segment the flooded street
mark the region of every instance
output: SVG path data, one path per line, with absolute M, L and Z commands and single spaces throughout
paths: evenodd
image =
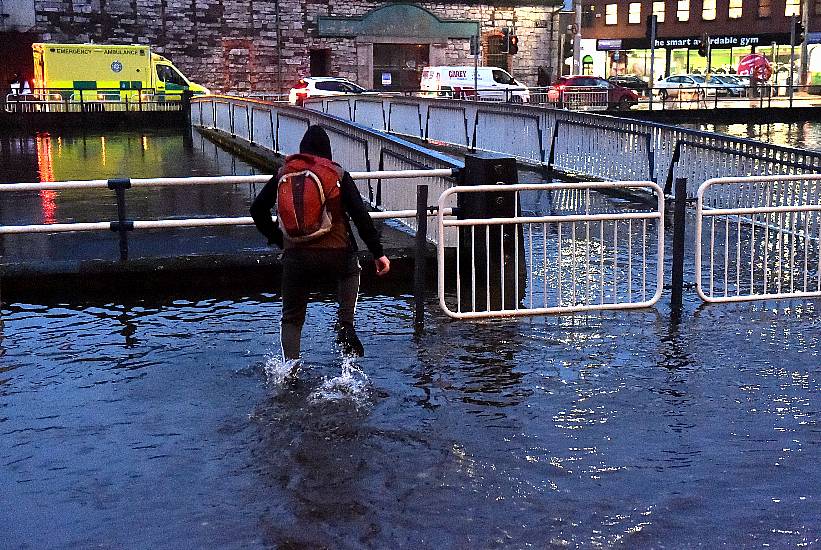
M 332 297 L 320 294 L 310 308 L 303 336 L 304 366 L 288 378 L 278 359 L 281 303 L 276 291 L 232 290 L 109 298 L 2 303 L 0 330 L 0 521 L 4 548 L 808 548 L 821 544 L 821 492 L 816 476 L 821 449 L 821 314 L 814 300 L 706 305 L 688 287 L 681 317 L 671 315 L 668 290 L 654 309 L 488 322 L 451 321 L 429 296 L 425 334 L 413 334 L 413 298 L 399 290 L 361 293 L 356 322 L 367 356 L 354 362 L 342 358 L 329 337 L 337 309 Z M 51 167 L 56 179 L 109 177 L 126 171 L 133 176 L 249 173 L 252 169 L 202 141 L 186 145 L 183 136 L 151 136 L 148 145 L 168 138 L 162 158 L 109 171 L 110 151 L 103 167 L 100 148 L 73 167 L 55 160 Z M 172 200 L 217 214 L 244 215 L 251 191 L 240 186 L 218 195 L 177 196 Z M 43 179 L 39 141 L 32 135 L 33 153 L 17 153 L 18 165 L 3 165 L 1 182 Z M 42 223 L 45 202 L 2 210 L 3 223 L 29 215 L 31 223 Z M 805 147 L 818 148 L 817 123 L 801 134 Z M 142 136 L 107 137 L 143 151 Z M 142 203 L 148 213 L 161 211 L 162 199 L 152 196 Z M 66 201 L 57 210 L 70 221 L 74 202 Z M 685 281 L 694 279 L 692 256 L 685 259 Z

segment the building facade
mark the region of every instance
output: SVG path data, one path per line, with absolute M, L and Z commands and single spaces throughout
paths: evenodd
M 0 55 L 22 65 L 31 55 L 31 41 L 116 44 L 147 44 L 172 60 L 186 75 L 216 91 L 261 91 L 288 90 L 300 77 L 324 75 L 346 77 L 367 88 L 417 88 L 422 68 L 428 65 L 473 65 L 474 59 L 470 51 L 470 35 L 479 34 L 482 47 L 479 63 L 504 67 L 526 84 L 535 85 L 541 74 L 555 74 L 559 2 L 552 0 L 426 2 L 383 2 L 370 0 L 79 0 L 20 0 L 31 13 L 24 20 L 34 22 L 32 27 L 0 31 Z M 513 28 L 520 41 L 518 55 L 502 54 L 502 28 Z M 25 74 L 25 67 L 6 69 Z
M 646 36 L 648 15 L 657 15 L 656 53 L 654 62 L 655 78 L 676 73 L 706 72 L 709 67 L 712 72 L 732 72 L 742 57 L 752 52 L 762 53 L 775 63 L 777 83 L 785 84 L 789 69 L 791 50 L 790 44 L 793 16 L 806 28 L 806 43 L 796 47 L 796 59 L 801 58 L 802 48 L 809 73 L 821 72 L 821 49 L 815 47 L 821 40 L 821 0 L 643 0 L 637 1 L 585 0 L 582 12 L 582 66 L 585 71 L 601 75 L 634 74 L 650 78 L 650 60 L 649 41 Z M 699 43 L 705 36 L 711 44 L 709 58 L 698 54 Z

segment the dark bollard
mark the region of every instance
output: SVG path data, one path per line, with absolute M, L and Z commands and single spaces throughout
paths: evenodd
M 414 275 L 414 295 L 415 299 L 414 322 L 414 330 L 418 332 L 424 330 L 424 311 L 426 276 L 427 244 L 428 185 L 418 185 L 417 190 L 417 210 L 416 214 L 417 228 L 415 242 Z
M 193 96 L 193 92 L 187 89 L 182 91 L 181 98 L 181 108 L 183 109 L 186 122 L 189 126 L 191 123 L 191 100 Z
M 683 302 L 682 296 L 683 292 L 683 280 L 684 276 L 683 272 L 686 219 L 686 206 L 687 198 L 686 194 L 687 178 L 676 178 L 675 183 L 674 213 L 673 222 L 673 233 L 671 282 L 672 286 L 671 307 L 675 310 L 680 310 Z
M 515 309 L 525 294 L 527 269 L 521 226 L 513 224 L 459 227 L 460 262 L 458 267 L 460 280 L 462 311 L 482 311 L 506 309 Z M 515 159 L 486 153 L 465 155 L 465 166 L 462 185 L 508 185 L 518 183 L 518 173 Z M 457 201 L 458 219 L 512 218 L 518 215 L 515 192 L 489 192 L 485 193 L 459 193 Z

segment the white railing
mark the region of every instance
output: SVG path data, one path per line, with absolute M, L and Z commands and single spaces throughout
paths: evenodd
M 696 288 L 700 297 L 707 302 L 729 302 L 821 296 L 821 175 L 800 175 L 744 178 L 717 178 L 706 181 L 698 188 L 695 241 L 695 264 Z
M 272 178 L 271 174 L 246 176 L 187 177 L 173 178 L 136 178 L 128 180 L 128 188 L 169 186 L 263 184 Z M 128 220 L 134 230 L 182 228 L 218 226 L 232 226 L 253 225 L 253 219 L 249 217 L 221 217 L 219 218 L 199 218 L 156 220 Z M 73 232 L 106 231 L 116 230 L 117 223 L 125 220 L 102 222 L 84 222 L 4 226 L 0 226 L 0 235 L 9 234 L 56 233 Z M 43 191 L 62 191 L 76 189 L 109 189 L 113 180 L 83 180 L 77 181 L 18 183 L 0 185 L 0 192 Z M 353 180 L 381 179 L 387 180 L 452 177 L 455 172 L 451 169 L 431 170 L 349 172 Z M 373 219 L 408 219 L 416 217 L 416 209 L 373 212 L 369 213 Z M 427 214 L 431 217 L 436 214 L 429 210 Z M 449 209 L 444 215 L 451 215 Z
M 664 240 L 664 194 L 659 186 L 651 182 L 609 182 L 569 184 L 525 184 L 502 186 L 455 187 L 444 192 L 439 199 L 440 208 L 452 203 L 454 197 L 466 193 L 514 193 L 514 217 L 475 219 L 448 219 L 443 215 L 438 215 L 439 232 L 456 244 L 455 253 L 449 254 L 441 243 L 438 248 L 438 282 L 440 306 L 447 315 L 456 318 L 486 318 L 570 313 L 597 310 L 611 310 L 650 307 L 658 301 L 663 290 Z M 571 190 L 580 194 L 576 213 L 522 215 L 520 205 L 522 192 L 553 193 Z M 593 191 L 610 191 L 638 189 L 655 197 L 655 206 L 632 211 L 604 212 L 596 210 Z M 447 294 L 449 283 L 455 284 L 455 293 Z M 447 232 L 457 233 L 452 239 Z
M 562 129 L 571 140 L 557 145 L 569 151 L 578 146 L 588 149 L 606 127 L 611 134 L 623 134 L 626 143 L 639 134 L 649 136 L 649 146 L 608 158 L 606 170 L 585 155 L 578 155 L 566 169 L 598 179 L 622 180 L 633 179 L 653 166 L 649 179 L 664 185 L 666 193 L 672 195 L 672 182 L 679 177 L 688 180 L 688 196 L 694 197 L 699 183 L 711 178 L 808 173 L 821 173 L 821 153 L 719 134 L 589 112 L 547 108 L 535 105 L 515 105 L 507 103 L 490 103 L 417 97 L 369 96 L 343 96 L 307 100 L 305 106 L 310 110 L 317 110 L 379 130 L 467 149 L 483 150 L 512 156 L 521 162 L 539 166 L 546 165 L 553 146 L 556 124 L 577 125 L 572 134 Z
M 462 162 L 432 150 L 421 147 L 396 137 L 319 112 L 265 101 L 218 96 L 210 96 L 192 99 L 191 124 L 198 128 L 216 130 L 282 156 L 299 152 L 299 142 L 310 124 L 318 124 L 325 128 L 329 136 L 335 160 L 351 172 L 371 172 L 375 170 L 450 170 L 463 168 Z M 431 196 L 437 196 L 453 185 L 453 178 L 446 176 L 412 177 L 402 186 L 387 185 L 378 177 L 357 179 L 359 192 L 371 206 L 379 210 L 394 211 L 416 209 L 416 185 L 422 184 L 429 185 Z M 429 224 L 427 238 L 432 242 L 437 242 L 438 238 L 435 224 Z M 405 219 L 400 222 L 415 232 L 416 226 L 414 219 Z M 370 114 L 383 117 L 380 102 L 378 110 Z M 366 116 L 367 108 L 359 108 L 359 116 Z M 357 110 L 355 103 L 351 108 Z

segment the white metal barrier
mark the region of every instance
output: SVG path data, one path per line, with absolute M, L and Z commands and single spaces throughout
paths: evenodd
M 271 179 L 272 175 L 191 177 L 169 178 L 137 178 L 128 180 L 131 187 L 154 187 L 165 186 L 262 184 L 266 183 Z M 193 227 L 254 225 L 253 219 L 249 217 L 231 217 L 227 218 L 201 218 L 154 220 L 133 220 L 133 229 L 163 229 Z M 56 233 L 73 232 L 104 231 L 113 230 L 113 222 L 84 222 L 5 226 L 0 225 L 0 235 L 9 234 Z M 109 180 L 85 180 L 78 181 L 19 183 L 0 185 L 0 192 L 45 191 L 43 190 L 60 191 L 75 189 L 107 189 L 110 184 Z M 349 172 L 353 180 L 381 179 L 407 179 L 451 177 L 455 174 L 453 169 L 438 169 L 436 170 L 411 170 L 356 172 Z M 415 218 L 416 210 L 406 210 L 370 212 L 372 219 L 404 219 Z M 430 218 L 436 214 L 429 211 Z M 447 210 L 445 215 L 449 215 L 451 211 Z
M 706 302 L 728 302 L 821 296 L 821 174 L 738 178 L 718 178 L 705 181 L 698 189 L 695 240 L 695 272 L 697 293 Z
M 524 184 L 505 186 L 492 185 L 450 188 L 440 196 L 439 232 L 456 244 L 455 253 L 449 256 L 443 243 L 438 246 L 438 283 L 440 307 L 450 317 L 464 319 L 557 314 L 598 310 L 614 310 L 650 307 L 658 301 L 663 290 L 664 243 L 664 193 L 656 183 L 643 181 L 564 184 Z M 575 190 L 583 194 L 576 213 L 518 215 L 507 218 L 471 219 L 447 219 L 441 208 L 460 194 L 489 192 L 496 193 L 514 193 L 514 211 L 520 213 L 520 193 L 552 193 Z M 656 196 L 653 208 L 603 212 L 597 210 L 593 191 L 621 190 L 636 189 Z M 455 293 L 448 294 L 449 281 L 455 283 Z M 459 233 L 453 239 L 447 232 Z M 448 262 L 455 263 L 453 270 Z

